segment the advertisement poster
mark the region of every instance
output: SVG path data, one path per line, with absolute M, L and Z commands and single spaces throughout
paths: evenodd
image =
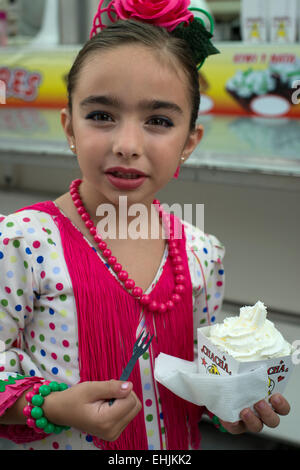
M 248 45 L 237 41 L 237 43 L 220 43 L 216 45 L 222 54 L 209 57 L 199 73 L 199 80 L 201 95 L 200 115 L 205 114 L 212 114 L 258 116 L 271 118 L 281 117 L 300 118 L 300 44 L 270 44 Z M 66 76 L 79 49 L 69 48 L 58 48 L 54 50 L 39 51 L 27 50 L 20 52 L 11 52 L 0 51 L 0 83 L 5 84 L 6 90 L 6 106 L 13 107 L 23 107 L 60 108 L 66 105 Z

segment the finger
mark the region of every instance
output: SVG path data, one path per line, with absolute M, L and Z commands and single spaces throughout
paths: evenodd
M 280 422 L 280 418 L 272 408 L 266 401 L 262 400 L 260 401 L 254 405 L 255 410 L 258 412 L 259 416 L 263 423 L 267 425 L 269 427 L 274 428 L 278 426 Z
M 111 423 L 112 422 L 116 423 L 111 429 L 112 440 L 116 440 L 128 425 L 136 416 L 141 410 L 142 406 L 140 401 L 134 392 L 131 392 L 130 396 L 122 400 L 116 400 L 114 407 L 109 407 L 105 410 L 110 414 Z M 108 406 L 106 402 L 103 406 Z
M 131 382 L 125 382 L 114 380 L 107 381 L 97 381 L 85 382 L 81 385 L 85 385 L 86 396 L 88 401 L 92 402 L 100 400 L 105 400 L 113 398 L 123 398 L 129 395 L 132 389 L 133 385 Z
M 243 421 L 231 422 L 227 422 L 220 419 L 220 422 L 225 429 L 232 434 L 240 434 L 245 432 L 246 431 L 246 427 L 244 422 Z
M 245 424 L 247 430 L 251 432 L 256 432 L 254 433 L 260 432 L 263 428 L 263 424 L 260 418 L 258 418 L 250 408 L 245 408 L 240 414 L 240 416 L 242 420 Z
M 278 413 L 280 415 L 287 415 L 290 411 L 290 406 L 286 399 L 280 394 L 278 393 L 271 396 L 271 397 L 269 401 L 271 404 L 276 413 Z

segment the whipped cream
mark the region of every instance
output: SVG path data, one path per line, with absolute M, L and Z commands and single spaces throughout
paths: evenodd
M 217 324 L 210 328 L 210 341 L 223 351 L 228 353 L 237 360 L 242 362 L 251 361 L 262 360 L 275 357 L 291 355 L 291 345 L 285 340 L 281 334 L 275 327 L 273 323 L 266 318 L 267 314 L 266 308 L 262 302 L 258 301 L 254 306 L 247 306 L 240 308 L 240 316 L 225 318 L 223 323 Z

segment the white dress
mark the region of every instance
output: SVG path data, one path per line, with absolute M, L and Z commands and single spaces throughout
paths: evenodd
M 46 213 L 28 209 L 21 212 L 0 217 L 0 352 L 0 367 L 0 379 L 4 380 L 9 375 L 18 374 L 36 376 L 73 385 L 79 382 L 78 355 L 78 342 L 76 305 L 70 277 L 65 260 L 59 231 L 52 217 Z M 184 221 L 186 237 L 186 246 L 193 291 L 194 331 L 194 341 L 196 353 L 196 331 L 199 326 L 204 326 L 215 322 L 221 307 L 224 293 L 224 271 L 222 262 L 225 251 L 223 246 L 215 236 L 203 233 L 200 229 Z M 143 405 L 149 450 L 161 450 L 159 425 L 162 429 L 163 449 L 165 449 L 163 418 L 161 411 L 157 412 L 149 355 L 145 354 L 139 361 L 143 393 Z M 91 436 L 72 428 L 58 435 L 49 435 L 45 439 L 27 444 L 16 445 L 18 449 L 96 450 Z M 146 293 L 150 293 L 161 274 L 169 252 L 166 248 L 154 280 Z M 86 238 L 86 242 L 94 249 Z M 116 275 L 112 269 L 111 274 Z

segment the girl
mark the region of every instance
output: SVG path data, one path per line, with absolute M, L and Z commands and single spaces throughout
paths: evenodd
M 68 77 L 69 104 L 61 113 L 61 121 L 70 147 L 78 160 L 83 179 L 71 183 L 70 191 L 54 201 L 46 201 L 0 218 L 0 309 L 2 350 L 0 404 L 1 435 L 19 444 L 18 448 L 52 449 L 178 449 L 199 448 L 198 422 L 204 409 L 184 401 L 155 382 L 153 372 L 155 359 L 160 352 L 190 360 L 194 359 L 194 337 L 197 326 L 214 322 L 223 297 L 224 281 L 223 260 L 224 248 L 216 238 L 173 216 L 166 217 L 154 195 L 167 184 L 200 142 L 204 130 L 196 122 L 199 104 L 199 92 L 197 68 L 186 42 L 173 36 L 165 28 L 130 19 L 116 22 L 89 40 L 77 57 Z M 128 236 L 103 238 L 97 228 L 103 217 L 96 209 L 107 203 L 116 210 L 117 232 L 125 227 L 118 221 L 120 196 L 126 196 L 128 207 L 140 202 L 147 211 L 148 237 L 133 240 Z M 289 406 L 282 396 L 273 396 L 272 407 L 262 401 L 257 406 L 258 416 L 248 410 L 242 410 L 240 423 L 221 423 L 229 432 L 259 431 L 264 423 L 270 426 L 278 425 L 278 414 L 287 414 Z M 155 336 L 148 351 L 135 366 L 128 382 L 118 380 L 131 355 L 134 342 L 143 328 Z M 151 238 L 150 230 L 154 206 L 159 214 L 159 237 Z M 111 407 L 108 402 L 111 398 L 116 399 Z

